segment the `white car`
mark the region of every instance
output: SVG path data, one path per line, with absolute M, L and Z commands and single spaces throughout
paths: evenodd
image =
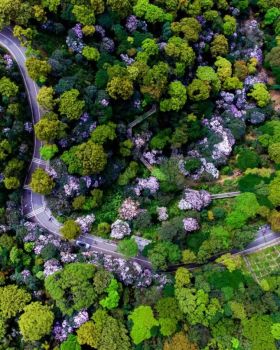
M 79 240 L 77 240 L 76 243 L 77 246 L 84 249 L 88 250 L 90 247 L 90 245 L 89 244 Z

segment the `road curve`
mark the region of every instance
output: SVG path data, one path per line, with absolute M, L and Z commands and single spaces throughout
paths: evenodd
M 53 218 L 49 209 L 47 208 L 44 196 L 31 191 L 28 185 L 30 182 L 33 171 L 39 167 L 46 169 L 49 165 L 41 158 L 39 150 L 42 144 L 34 135 L 34 146 L 32 159 L 26 177 L 23 191 L 22 202 L 22 209 L 24 216 L 31 219 L 44 229 L 56 235 L 61 236 L 59 231 L 61 224 Z M 23 79 L 29 103 L 31 109 L 33 126 L 39 121 L 42 115 L 42 111 L 37 101 L 37 96 L 39 89 L 37 85 L 29 76 L 25 65 L 26 57 L 26 48 L 22 47 L 18 39 L 14 37 L 10 28 L 5 28 L 0 33 L 0 46 L 4 47 L 11 55 L 17 63 Z M 82 235 L 80 240 L 90 245 L 92 250 L 113 256 L 119 258 L 124 256 L 116 252 L 117 246 L 114 242 L 90 235 Z M 266 230 L 266 234 L 262 234 L 260 229 L 254 241 L 252 241 L 246 249 L 239 252 L 239 254 L 253 252 L 271 245 L 280 243 L 280 237 L 272 231 Z M 143 257 L 139 256 L 130 260 L 137 262 L 144 268 L 151 268 L 150 262 Z M 213 195 L 213 199 L 226 198 L 236 196 L 239 192 Z
M 35 222 L 41 227 L 54 234 L 61 236 L 59 232 L 61 224 L 53 218 L 49 209 L 47 208 L 44 196 L 36 193 L 32 192 L 28 185 L 31 180 L 31 176 L 35 169 L 39 167 L 45 169 L 48 167 L 48 163 L 41 159 L 40 152 L 40 148 L 42 144 L 34 135 L 34 146 L 32 159 L 28 170 L 24 185 L 22 200 L 22 209 L 24 216 L 25 216 Z M 29 76 L 25 65 L 26 57 L 26 49 L 22 47 L 18 39 L 14 37 L 10 28 L 5 28 L 0 33 L 0 45 L 8 51 L 17 63 L 23 79 L 32 115 L 33 126 L 39 121 L 42 115 L 42 111 L 37 101 L 37 96 L 39 89 L 37 85 Z M 79 240 L 89 244 L 92 250 L 120 258 L 122 255 L 116 252 L 117 246 L 114 242 L 89 235 L 82 235 Z M 140 256 L 130 259 L 140 264 L 143 268 L 151 268 L 151 264 L 144 258 Z

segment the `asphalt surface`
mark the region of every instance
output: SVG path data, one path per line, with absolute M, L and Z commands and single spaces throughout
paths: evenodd
M 44 196 L 31 191 L 28 185 L 30 182 L 32 173 L 36 168 L 40 167 L 44 169 L 49 165 L 42 160 L 39 151 L 42 144 L 34 135 L 34 147 L 32 160 L 29 167 L 26 178 L 24 188 L 22 200 L 22 206 L 23 214 L 31 220 L 35 222 L 40 226 L 53 234 L 61 236 L 60 231 L 61 224 L 52 216 L 50 211 L 47 207 Z M 17 63 L 24 81 L 25 86 L 32 114 L 33 126 L 40 120 L 43 112 L 37 102 L 38 86 L 29 76 L 25 65 L 26 57 L 25 53 L 26 49 L 22 47 L 18 39 L 14 37 L 10 28 L 5 28 L 0 33 L 0 45 L 6 49 L 13 57 Z M 79 237 L 79 240 L 89 244 L 92 250 L 113 256 L 118 258 L 123 256 L 116 252 L 118 246 L 114 242 L 90 235 Z M 260 229 L 255 240 L 251 242 L 247 248 L 239 253 L 243 253 L 252 252 L 264 247 L 280 243 L 280 236 L 271 230 L 262 230 Z M 139 256 L 130 260 L 137 262 L 144 268 L 151 268 L 151 263 L 143 257 Z M 227 193 L 224 197 L 221 195 L 214 197 L 219 198 L 225 198 L 234 196 L 233 193 Z

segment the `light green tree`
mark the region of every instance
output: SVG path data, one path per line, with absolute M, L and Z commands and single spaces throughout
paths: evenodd
M 110 122 L 107 124 L 105 124 L 97 126 L 91 134 L 91 140 L 97 144 L 103 145 L 106 141 L 113 141 L 116 137 L 116 124 Z
M 33 172 L 30 185 L 33 191 L 37 193 L 45 195 L 50 194 L 53 189 L 55 185 L 53 179 L 49 176 L 47 172 L 40 168 L 38 168 Z
M 96 48 L 88 46 L 85 46 L 82 51 L 83 56 L 88 60 L 93 61 L 98 61 L 100 57 L 100 53 L 99 52 Z
M 47 61 L 42 60 L 38 59 L 35 57 L 28 57 L 26 61 L 26 65 L 28 72 L 28 73 L 31 78 L 32 79 L 36 81 L 45 82 L 47 75 L 51 71 L 51 67 Z
M 52 87 L 43 86 L 39 91 L 37 97 L 38 102 L 43 109 L 51 111 L 53 109 L 55 105 L 54 95 L 54 91 Z
M 224 35 L 223 34 L 220 34 L 216 35 L 211 43 L 210 50 L 213 57 L 222 56 L 227 54 L 229 49 L 228 42 L 228 41 Z
M 253 85 L 253 88 L 251 92 L 247 94 L 249 95 L 247 96 L 251 96 L 256 102 L 259 107 L 265 107 L 270 101 L 270 95 L 265 84 L 263 83 L 257 83 Z
M 94 12 L 90 5 L 74 5 L 72 12 L 76 18 L 78 22 L 79 22 L 84 25 L 93 25 L 95 22 L 95 17 Z
M 9 190 L 14 189 L 16 189 L 20 187 L 20 181 L 17 177 L 13 176 L 11 177 L 5 177 L 4 182 L 5 188 Z
M 7 97 L 11 97 L 15 96 L 18 92 L 19 89 L 17 85 L 8 78 L 6 77 L 2 77 L 0 80 L 0 92 L 3 96 Z
M 49 334 L 50 334 L 52 325 L 54 320 L 54 315 L 49 306 L 43 305 L 39 302 L 33 302 L 24 308 L 24 313 L 20 316 L 19 321 L 19 327 L 22 335 L 25 341 L 36 341 Z
M 73 120 L 78 119 L 81 115 L 83 111 L 85 104 L 86 103 L 82 100 L 77 99 L 79 95 L 79 91 L 75 89 L 71 89 L 71 90 L 65 92 L 61 95 L 59 103 L 59 112 L 63 115 L 67 116 L 68 119 Z
M 155 318 L 153 312 L 153 311 L 150 306 L 141 305 L 133 310 L 133 311 L 129 317 L 129 319 L 133 321 L 133 325 L 130 333 L 133 341 L 136 345 L 140 344 L 142 342 L 147 339 L 151 338 L 152 335 L 151 330 L 154 327 L 158 327 L 159 323 Z
M 31 301 L 31 295 L 26 291 L 22 288 L 20 288 L 16 285 L 13 284 L 2 287 L 0 287 L 0 313 L 4 318 L 8 318 L 15 317 L 18 313 L 22 311 L 26 305 L 27 304 Z
M 10 21 L 15 21 L 19 13 L 21 5 L 21 1 L 19 0 L 1 0 L 0 3 L 0 26 L 1 30 L 4 26 L 10 25 Z
M 65 135 L 66 124 L 65 124 L 57 119 L 53 118 L 54 119 L 50 119 L 46 117 L 41 118 L 39 122 L 35 124 L 35 134 L 37 138 L 41 141 L 52 142 L 57 139 L 59 139 Z
M 70 240 L 76 239 L 81 233 L 81 229 L 79 225 L 73 220 L 71 219 L 69 219 L 65 221 L 63 225 L 60 229 L 60 233 L 62 234 L 65 239 Z
M 41 157 L 45 160 L 49 160 L 53 158 L 54 156 L 58 151 L 58 147 L 54 144 L 46 144 L 40 148 L 40 153 Z
M 187 90 L 185 86 L 179 81 L 175 81 L 170 83 L 168 89 L 168 93 L 171 97 L 169 99 L 165 99 L 160 102 L 160 110 L 164 112 L 172 110 L 177 111 L 178 111 L 183 108 L 187 100 L 186 90 L 187 92 Z
M 107 87 L 107 91 L 110 96 L 114 99 L 118 99 L 120 98 L 124 100 L 127 100 L 132 96 L 133 92 L 133 82 L 127 77 L 123 77 L 115 76 L 108 82 Z

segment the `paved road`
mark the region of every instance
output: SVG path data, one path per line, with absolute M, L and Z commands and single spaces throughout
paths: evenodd
M 27 217 L 38 223 L 41 227 L 54 234 L 60 236 L 59 230 L 62 225 L 52 217 L 49 209 L 47 208 L 44 196 L 35 193 L 31 191 L 28 185 L 31 179 L 31 175 L 36 168 L 40 167 L 46 169 L 49 165 L 42 160 L 39 151 L 42 144 L 34 135 L 34 147 L 33 156 L 26 176 L 22 200 L 22 204 L 23 214 Z M 25 53 L 26 49 L 20 45 L 19 41 L 13 36 L 12 32 L 8 27 L 0 32 L 0 45 L 4 47 L 13 57 L 17 63 L 23 78 L 32 114 L 33 124 L 36 124 L 40 119 L 42 115 L 42 111 L 39 106 L 37 101 L 38 87 L 34 81 L 29 77 L 25 66 L 26 57 Z M 84 242 L 90 244 L 92 250 L 117 257 L 122 257 L 122 255 L 116 252 L 118 246 L 113 242 L 97 237 L 87 235 L 80 238 Z M 260 230 L 255 240 L 251 242 L 247 249 L 238 253 L 251 252 L 263 247 L 279 243 L 280 239 L 278 235 L 270 230 Z M 144 258 L 140 256 L 130 259 L 140 264 L 145 268 L 151 268 L 151 264 Z M 238 192 L 215 195 L 211 196 L 214 198 L 226 198 L 238 195 Z
M 33 171 L 38 167 L 46 169 L 48 165 L 43 159 L 42 161 L 39 150 L 42 144 L 34 135 L 34 148 L 32 160 L 28 170 L 25 182 L 22 200 L 22 204 L 23 214 L 28 218 L 36 222 L 43 228 L 56 235 L 60 235 L 59 230 L 62 225 L 51 216 L 51 213 L 47 207 L 44 196 L 35 193 L 31 191 L 28 185 L 30 182 Z M 20 45 L 19 41 L 13 36 L 12 31 L 8 28 L 6 28 L 0 32 L 0 45 L 4 47 L 13 57 L 17 63 L 23 78 L 32 114 L 32 120 L 34 125 L 41 119 L 42 111 L 39 106 L 37 101 L 38 87 L 34 81 L 29 77 L 25 66 L 26 57 L 25 53 L 26 49 Z M 114 242 L 101 239 L 102 238 L 85 235 L 79 239 L 86 243 L 90 244 L 92 250 L 117 257 L 123 257 L 122 255 L 116 252 L 117 246 Z M 151 264 L 144 258 L 139 256 L 131 259 L 146 268 L 151 268 Z

